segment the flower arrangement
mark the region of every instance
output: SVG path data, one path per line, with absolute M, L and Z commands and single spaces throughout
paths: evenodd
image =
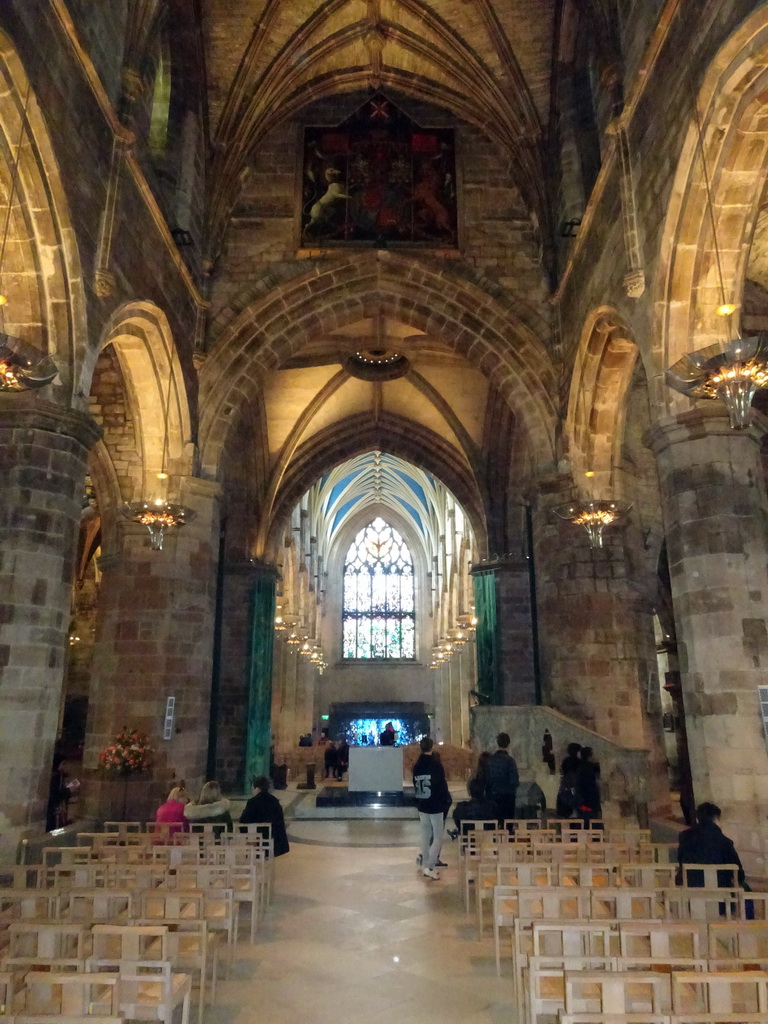
M 146 771 L 151 765 L 152 751 L 148 737 L 144 734 L 124 728 L 122 732 L 116 735 L 112 744 L 106 747 L 99 756 L 99 766 L 105 773 L 125 776 Z

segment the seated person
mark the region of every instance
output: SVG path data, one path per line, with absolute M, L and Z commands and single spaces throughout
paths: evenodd
M 165 803 L 158 807 L 155 818 L 156 822 L 169 824 L 168 833 L 169 837 L 183 831 L 189 831 L 189 826 L 185 816 L 185 807 L 190 801 L 183 780 L 180 785 L 172 788 Z
M 470 799 L 458 802 L 453 812 L 453 817 L 456 828 L 456 833 L 450 832 L 454 839 L 460 830 L 463 821 L 474 820 L 491 820 L 497 818 L 497 812 L 495 803 L 484 795 L 484 784 L 482 780 L 476 777 L 470 780 L 467 787 Z
M 721 816 L 721 809 L 713 803 L 706 802 L 699 805 L 696 810 L 697 824 L 691 828 L 684 830 L 679 836 L 677 882 L 682 885 L 684 880 L 683 869 L 684 864 L 732 864 L 738 867 L 738 879 L 733 879 L 733 871 L 718 872 L 718 886 L 724 888 L 733 888 L 738 880 L 739 886 L 745 887 L 745 874 L 732 840 L 724 835 L 716 822 Z M 688 875 L 687 886 L 701 888 L 704 884 L 703 872 L 690 871 Z
M 208 781 L 202 787 L 198 803 L 190 802 L 184 808 L 184 817 L 187 822 L 198 824 L 213 824 L 219 827 L 213 831 L 217 834 L 223 831 L 232 831 L 232 821 L 229 809 L 229 800 L 222 796 L 218 781 Z
M 290 851 L 282 807 L 279 800 L 269 792 L 270 783 L 268 778 L 263 775 L 252 780 L 253 794 L 247 802 L 239 820 L 241 824 L 270 824 L 272 828 L 274 855 L 278 857 Z

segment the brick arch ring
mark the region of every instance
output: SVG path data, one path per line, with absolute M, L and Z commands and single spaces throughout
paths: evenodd
M 486 502 L 471 469 L 457 459 L 455 449 L 431 430 L 395 414 L 385 414 L 375 422 L 364 414 L 350 417 L 325 429 L 298 449 L 282 483 L 268 521 L 254 539 L 254 555 L 268 561 L 277 559 L 285 523 L 302 496 L 329 468 L 368 451 L 377 450 L 399 457 L 428 472 L 443 483 L 454 495 L 470 520 L 480 555 L 487 554 Z
M 416 258 L 379 250 L 363 256 L 345 253 L 343 259 L 315 267 L 304 276 L 293 278 L 249 306 L 222 332 L 201 369 L 201 465 L 204 475 L 216 478 L 222 453 L 244 407 L 258 401 L 263 376 L 275 370 L 311 340 L 378 312 L 387 314 L 443 342 L 491 380 L 511 406 L 526 437 L 534 466 L 543 469 L 554 464 L 557 378 L 548 352 L 540 338 L 516 316 L 513 307 L 443 266 L 436 266 Z

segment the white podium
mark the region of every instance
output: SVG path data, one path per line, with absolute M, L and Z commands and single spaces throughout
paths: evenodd
M 348 792 L 403 792 L 403 748 L 393 747 L 372 747 L 354 746 L 349 749 Z

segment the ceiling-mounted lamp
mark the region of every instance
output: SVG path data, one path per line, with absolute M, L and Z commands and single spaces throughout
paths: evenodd
M 167 497 L 159 497 L 150 501 L 140 500 L 122 505 L 120 511 L 124 518 L 146 526 L 150 535 L 150 547 L 154 550 L 162 550 L 165 531 L 171 528 L 180 528 L 193 520 L 197 513 L 181 504 L 169 502 Z M 167 462 L 169 435 L 169 412 L 173 371 L 173 362 L 171 357 L 169 367 L 168 395 L 164 413 L 164 437 L 160 472 L 156 474 L 157 479 L 164 482 L 168 480 Z
M 603 535 L 605 528 L 616 523 L 625 517 L 632 507 L 631 503 L 615 500 L 597 500 L 590 499 L 581 501 L 567 502 L 553 508 L 553 512 L 561 518 L 574 524 L 583 526 L 588 533 L 590 545 L 593 549 L 599 549 L 603 547 Z
M 666 370 L 666 381 L 669 386 L 690 398 L 719 399 L 726 405 L 732 430 L 743 430 L 749 426 L 752 401 L 757 390 L 768 387 L 768 339 L 764 334 L 744 338 L 731 336 L 731 317 L 738 306 L 726 297 L 725 288 L 709 174 L 704 151 L 702 126 L 695 94 L 689 78 L 698 150 L 704 179 L 707 209 L 711 227 L 720 301 L 715 310 L 716 314 L 726 319 L 727 324 L 725 341 L 688 353 Z

